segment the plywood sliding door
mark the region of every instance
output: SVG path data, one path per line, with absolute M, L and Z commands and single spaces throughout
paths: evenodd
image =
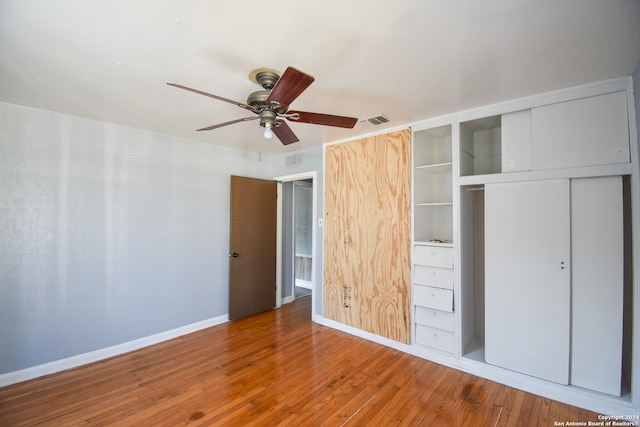
M 410 343 L 410 137 L 409 129 L 326 147 L 325 166 L 325 209 L 323 307 L 325 317 L 359 329 L 404 343 Z

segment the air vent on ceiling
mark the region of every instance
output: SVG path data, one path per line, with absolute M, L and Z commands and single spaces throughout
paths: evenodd
M 375 126 L 380 125 L 386 123 L 390 121 L 389 117 L 383 114 L 360 120 L 360 124 L 361 123 L 368 125 L 373 125 Z

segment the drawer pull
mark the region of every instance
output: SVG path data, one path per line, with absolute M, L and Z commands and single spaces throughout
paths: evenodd
M 434 271 L 432 271 L 431 274 L 431 276 L 436 276 L 436 272 Z
M 437 337 L 437 333 L 435 332 L 433 332 L 432 335 L 434 338 Z
M 438 315 L 436 314 L 438 313 L 434 312 L 431 314 L 435 317 Z

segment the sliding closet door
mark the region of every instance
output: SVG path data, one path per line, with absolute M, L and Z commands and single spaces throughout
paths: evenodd
M 490 184 L 485 186 L 485 355 L 487 363 L 563 384 L 568 384 L 569 372 L 570 308 L 570 191 L 568 179 L 529 182 Z
M 411 130 L 399 131 L 358 140 L 327 146 L 325 156 L 325 181 L 323 313 L 326 318 L 378 335 L 407 344 L 410 342 L 410 272 Z
M 622 351 L 623 343 L 623 298 L 624 264 L 623 191 L 622 177 L 608 177 L 575 179 L 571 181 L 572 233 L 572 301 L 571 384 L 617 396 L 621 394 Z

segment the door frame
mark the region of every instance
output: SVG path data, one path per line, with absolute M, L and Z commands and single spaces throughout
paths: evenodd
M 282 183 L 287 182 L 311 179 L 312 183 L 312 260 L 311 277 L 312 288 L 311 292 L 312 304 L 312 313 L 315 307 L 316 289 L 316 281 L 317 255 L 316 251 L 317 235 L 317 226 L 318 222 L 317 215 L 317 171 L 311 171 L 276 177 L 274 179 L 277 183 L 277 207 L 276 240 L 276 308 L 280 308 L 282 304 L 282 263 L 283 255 L 282 251 L 283 217 L 283 210 Z M 295 293 L 295 284 L 291 291 Z

